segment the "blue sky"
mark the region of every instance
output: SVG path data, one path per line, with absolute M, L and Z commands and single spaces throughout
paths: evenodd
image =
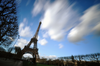
M 38 43 L 39 55 L 42 57 L 59 57 L 75 55 L 83 55 L 87 54 L 96 53 L 100 52 L 100 0 L 16 0 L 18 3 L 18 18 L 19 30 L 20 40 L 19 38 L 15 45 L 15 46 L 19 46 L 22 48 L 26 45 L 27 45 L 30 40 L 34 35 L 36 31 L 40 21 L 42 22 L 39 33 L 38 38 Z M 31 45 L 31 49 L 33 46 L 34 45 Z

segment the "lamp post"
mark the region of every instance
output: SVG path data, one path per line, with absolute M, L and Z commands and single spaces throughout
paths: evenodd
M 14 46 L 20 37 L 20 35 L 18 35 L 17 39 L 16 39 L 14 44 L 13 46 L 14 48 Z
M 11 41 L 15 41 L 8 47 L 7 46 L 7 51 L 10 47 L 14 47 L 14 46 L 19 38 L 20 36 L 18 34 L 16 39 L 11 38 L 13 37 L 8 36 L 8 37 Z

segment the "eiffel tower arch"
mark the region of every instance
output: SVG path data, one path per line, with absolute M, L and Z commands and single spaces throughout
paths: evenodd
M 32 54 L 33 56 L 33 60 L 35 63 L 38 59 L 39 61 L 39 56 L 38 52 L 37 43 L 38 39 L 37 38 L 39 30 L 41 23 L 42 22 L 40 22 L 36 32 L 34 36 L 33 36 L 28 44 L 23 48 L 21 52 L 17 53 L 17 57 L 21 59 L 24 53 L 25 55 L 25 52 L 30 52 L 34 54 Z M 34 47 L 32 48 L 30 48 L 30 46 L 33 42 L 34 43 Z

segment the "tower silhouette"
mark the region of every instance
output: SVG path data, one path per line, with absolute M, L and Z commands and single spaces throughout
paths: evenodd
M 23 50 L 16 55 L 20 58 L 22 58 L 22 55 L 26 52 L 31 52 L 33 56 L 33 61 L 35 64 L 38 59 L 39 61 L 38 48 L 37 47 L 38 35 L 41 23 L 42 22 L 40 22 L 36 32 L 34 36 L 32 37 L 30 41 L 24 48 L 25 49 L 21 49 Z M 34 47 L 32 48 L 30 48 L 30 46 L 33 42 L 34 43 Z

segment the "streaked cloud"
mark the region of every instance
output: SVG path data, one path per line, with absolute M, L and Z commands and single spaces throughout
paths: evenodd
M 20 23 L 19 28 L 19 32 L 20 36 L 25 37 L 31 37 L 32 36 L 32 32 L 30 27 L 25 25 L 27 24 L 27 22 L 26 24 L 27 20 L 25 17 L 23 20 L 24 21 Z
M 28 0 L 26 4 L 26 7 L 30 2 L 31 0 Z
M 43 0 L 42 3 L 40 0 L 36 0 L 38 1 L 35 1 L 33 11 L 32 11 L 33 13 L 32 14 L 36 13 L 35 16 L 39 14 L 42 10 L 43 14 L 43 15 L 41 19 L 42 22 L 41 29 L 45 31 L 45 33 L 43 35 L 44 38 L 47 38 L 49 36 L 52 40 L 56 40 L 59 41 L 63 40 L 63 38 L 67 35 L 68 31 L 70 31 L 67 37 L 69 41 L 73 42 L 77 42 L 83 40 L 84 40 L 84 36 L 88 35 L 89 33 L 94 32 L 95 35 L 100 35 L 99 25 L 100 21 L 99 16 L 100 18 L 100 10 L 99 8 L 100 4 L 98 5 L 93 6 L 85 11 L 84 14 L 85 15 L 79 16 L 79 13 L 73 9 L 73 8 L 75 4 L 76 3 L 74 3 L 70 5 L 69 6 L 69 2 L 66 0 L 67 1 L 63 0 L 56 0 L 53 2 Z
M 98 24 L 93 28 L 94 32 L 95 35 L 100 36 L 100 23 Z
M 41 18 L 42 24 L 41 29 L 44 30 L 46 30 L 46 33 L 44 33 L 43 37 L 46 38 L 49 36 L 50 38 L 54 40 L 61 41 L 64 37 L 65 36 L 67 31 L 71 28 L 77 24 L 74 22 L 77 22 L 79 17 L 76 11 L 74 10 L 72 10 L 72 8 L 75 4 L 74 2 L 73 4 L 69 6 L 68 2 L 63 0 L 57 0 L 52 3 L 49 2 L 51 1 L 43 0 L 41 3 L 41 0 L 37 0 L 36 2 L 35 0 L 34 7 L 32 13 L 32 14 L 36 16 L 36 15 L 40 13 L 40 11 L 43 11 L 44 13 L 42 19 Z
M 75 27 L 72 29 L 68 35 L 68 37 L 69 41 L 74 42 L 76 42 L 84 40 L 84 36 L 85 36 L 91 33 L 92 32 L 94 32 L 94 35 L 98 34 L 99 36 L 100 34 L 100 4 L 96 5 L 95 5 L 91 7 L 84 12 L 84 14 L 80 19 L 81 22 Z
M 60 0 L 56 0 L 56 1 L 50 4 L 49 3 L 47 8 L 45 8 L 45 10 L 44 15 L 41 21 L 42 21 L 42 25 L 41 28 L 42 30 L 46 30 L 46 33 L 48 33 L 47 36 L 48 34 L 50 38 L 54 40 L 61 41 L 64 37 L 65 36 L 67 31 L 74 26 L 75 26 L 75 21 L 76 23 L 78 19 L 78 15 L 75 10 L 74 12 L 72 9 L 72 8 L 74 4 L 73 4 L 69 6 L 67 2 L 68 1 Z
M 63 46 L 62 44 L 59 44 L 59 47 L 60 49 L 64 47 Z
M 34 7 L 32 10 L 32 16 L 36 16 L 38 14 L 43 10 L 44 10 L 45 5 L 46 7 L 47 0 L 35 0 Z M 50 0 L 48 0 L 48 1 L 49 1 Z
M 42 45 L 46 45 L 48 43 L 46 39 L 42 39 L 37 42 Z
M 16 1 L 19 6 L 22 0 L 16 0 Z

